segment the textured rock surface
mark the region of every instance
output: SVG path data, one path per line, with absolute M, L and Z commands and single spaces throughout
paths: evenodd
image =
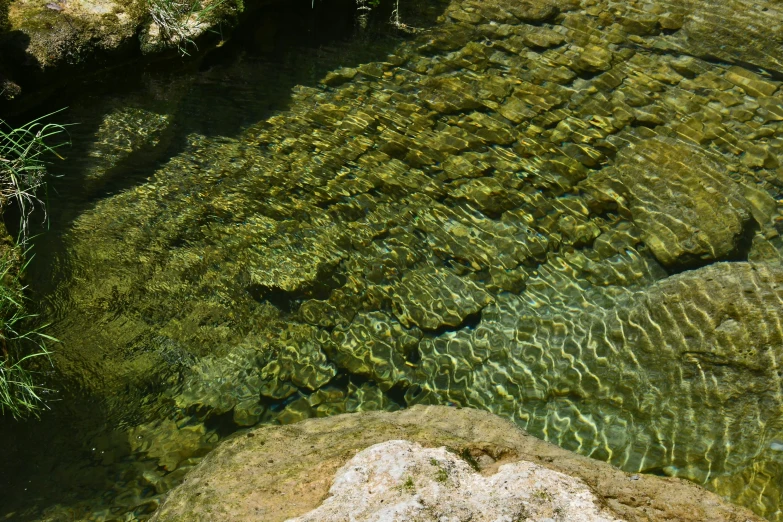
M 730 63 L 749 64 L 779 73 L 783 68 L 783 35 L 781 31 L 783 19 L 783 8 L 778 1 L 772 0 L 749 4 L 741 0 L 717 1 L 688 0 L 679 5 L 669 5 L 659 20 L 660 27 L 677 30 L 682 22 L 681 31 L 675 33 L 669 40 L 674 51 L 684 50 L 700 57 L 709 58 L 714 57 Z M 665 43 L 658 46 L 665 47 Z
M 134 37 L 137 29 L 146 15 L 146 7 L 144 3 L 131 0 L 73 0 L 66 2 L 45 2 L 41 0 L 20 0 L 9 3 L 7 32 L 26 35 L 27 44 L 26 51 L 39 67 L 46 68 L 67 63 L 77 63 L 90 53 L 112 51 L 125 44 Z
M 489 410 L 514 419 L 531 433 L 564 447 L 610 462 L 627 470 L 661 471 L 704 483 L 712 478 L 742 473 L 758 458 L 775 461 L 775 442 L 780 436 L 775 428 L 783 419 L 783 404 L 779 396 L 778 362 L 783 355 L 783 332 L 776 322 L 783 304 L 783 271 L 778 267 L 740 263 L 722 263 L 667 278 L 642 291 L 613 296 L 614 305 L 608 306 L 604 296 L 561 284 L 556 291 L 529 281 L 526 301 L 506 294 L 485 312 L 477 329 L 423 343 L 415 382 L 421 387 L 410 394 L 410 402 L 440 403 L 447 401 Z M 581 298 L 580 309 L 563 315 L 562 305 Z
M 393 308 L 396 317 L 407 327 L 414 325 L 424 329 L 435 330 L 443 326 L 458 326 L 466 317 L 479 311 L 492 301 L 491 296 L 479 287 L 468 281 L 467 282 L 444 270 L 426 269 L 407 273 L 394 291 Z
M 18 53 L 17 46 L 24 45 L 24 51 L 35 66 L 41 70 L 80 65 L 87 60 L 128 51 L 139 48 L 139 35 L 142 49 L 149 51 L 169 49 L 181 42 L 173 41 L 162 41 L 160 27 L 152 20 L 147 2 L 135 0 L 75 0 L 48 2 L 44 0 L 14 0 L 9 2 L 5 27 L 0 27 L 7 34 L 0 34 L 5 51 L 11 50 Z M 185 3 L 171 2 L 167 19 L 171 24 L 180 24 L 188 29 L 190 38 L 195 38 L 219 22 L 236 13 L 237 5 L 232 2 L 224 2 L 197 19 L 191 15 L 191 7 Z M 201 8 L 206 8 L 211 4 L 204 1 Z
M 487 522 L 502 520 L 537 520 L 557 518 L 564 521 L 601 522 L 621 522 L 600 505 L 600 501 L 582 481 L 527 461 L 501 465 L 496 472 L 487 477 L 481 475 L 462 458 L 444 448 L 425 448 L 416 443 L 398 440 L 374 445 L 360 452 L 337 471 L 327 499 L 315 510 L 288 521 L 293 522 L 335 522 L 347 520 L 361 521 L 382 519 L 405 520 L 465 520 Z
M 733 253 L 751 221 L 751 205 L 745 200 L 741 187 L 729 177 L 726 167 L 693 146 L 681 143 L 669 138 L 645 140 L 621 149 L 614 169 L 604 169 L 599 176 L 592 177 L 590 183 L 616 185 L 614 200 L 625 206 L 642 232 L 642 238 L 662 265 L 674 265 L 701 264 L 723 258 Z
M 482 411 L 441 407 L 416 407 L 395 414 L 364 413 L 308 421 L 291 426 L 259 428 L 222 444 L 190 474 L 184 484 L 173 490 L 153 519 L 159 522 L 189 520 L 252 520 L 279 521 L 301 516 L 300 520 L 347 520 L 346 516 L 332 518 L 338 510 L 357 509 L 357 520 L 370 519 L 371 502 L 387 499 L 402 510 L 437 497 L 455 494 L 453 505 L 428 504 L 418 517 L 398 518 L 408 520 L 442 520 L 433 514 L 449 515 L 449 520 L 489 520 L 490 508 L 502 514 L 522 516 L 522 506 L 533 520 L 570 520 L 683 521 L 747 522 L 761 520 L 743 508 L 732 506 L 696 485 L 675 479 L 627 474 L 608 465 L 573 454 L 525 434 L 508 422 Z M 368 486 L 361 477 L 375 474 L 381 488 L 361 496 L 361 502 L 346 506 L 339 496 L 325 501 L 333 482 L 332 494 L 340 495 L 345 487 L 355 493 Z M 517 500 L 507 505 L 481 495 L 483 487 L 491 489 L 502 479 L 510 489 L 497 493 Z M 436 448 L 421 453 L 409 442 L 367 448 L 379 443 L 401 439 Z M 407 446 L 413 453 L 390 462 L 388 450 L 404 451 Z M 578 502 L 585 502 L 581 515 L 572 513 Z M 515 481 L 533 485 L 514 488 Z M 463 493 L 469 487 L 473 496 Z M 481 518 L 468 518 L 471 512 Z

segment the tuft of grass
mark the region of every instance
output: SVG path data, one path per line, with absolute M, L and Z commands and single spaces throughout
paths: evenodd
M 430 458 L 430 464 L 437 469 L 435 477 L 435 480 L 440 483 L 447 483 L 449 476 L 447 470 L 442 467 L 440 462 L 434 458 Z
M 206 6 L 199 0 L 147 0 L 148 10 L 153 20 L 160 30 L 160 35 L 162 40 L 176 47 L 181 56 L 189 56 L 188 48 L 198 49 L 192 37 L 200 32 L 203 25 L 208 22 L 206 16 L 225 3 L 226 0 L 213 0 Z
M 408 476 L 403 484 L 396 488 L 402 493 L 414 493 L 416 488 L 412 477 Z
M 25 245 L 29 237 L 29 218 L 35 207 L 41 206 L 46 220 L 46 209 L 36 192 L 44 184 L 46 169 L 45 154 L 51 153 L 61 158 L 55 150 L 69 142 L 60 141 L 56 144 L 50 144 L 52 138 L 66 131 L 65 126 L 53 123 L 44 123 L 43 120 L 55 113 L 50 113 L 17 128 L 12 127 L 0 118 L 0 209 L 4 208 L 11 202 L 15 202 L 20 211 L 20 244 Z
M 447 482 L 449 477 L 448 473 L 445 469 L 441 468 L 439 468 L 436 474 L 435 479 L 437 482 L 441 483 L 445 483 Z
M 381 0 L 355 0 L 357 8 L 357 20 L 361 28 L 366 28 L 370 13 L 374 9 L 381 5 Z M 400 20 L 399 0 L 393 0 L 393 6 L 389 23 L 397 29 L 409 32 L 415 31 L 416 29 L 407 25 Z
M 41 206 L 46 220 L 46 209 L 38 195 L 38 190 L 45 182 L 47 153 L 63 158 L 54 150 L 68 143 L 61 140 L 53 145 L 52 140 L 66 130 L 64 125 L 43 122 L 52 113 L 15 128 L 0 119 L 0 212 L 15 202 L 20 214 L 19 238 L 16 246 L 0 241 L 0 327 L 0 414 L 9 414 L 16 418 L 36 415 L 45 406 L 42 396 L 47 390 L 36 383 L 35 367 L 40 367 L 39 362 L 49 362 L 50 352 L 45 344 L 56 340 L 42 331 L 48 325 L 30 326 L 35 316 L 25 312 L 25 287 L 21 283 L 21 276 L 28 264 L 19 262 L 30 254 L 26 245 L 29 238 L 29 218 L 36 206 Z
M 9 250 L 0 260 L 0 414 L 9 414 L 16 418 L 21 418 L 31 415 L 37 415 L 45 405 L 42 395 L 49 390 L 36 384 L 35 371 L 30 368 L 40 361 L 51 364 L 47 342 L 57 342 L 54 338 L 42 332 L 47 325 L 30 327 L 30 323 L 36 316 L 25 313 L 25 287 L 19 284 L 19 276 L 26 266 L 19 269 Z
M 453 447 L 446 447 L 447 451 L 448 451 L 456 455 L 466 462 L 473 470 L 478 472 L 481 471 L 481 467 L 478 462 L 473 456 L 469 448 L 465 448 L 461 449 Z
M 536 491 L 531 495 L 534 497 L 546 502 L 550 502 L 552 499 L 551 495 L 545 490 L 541 489 Z

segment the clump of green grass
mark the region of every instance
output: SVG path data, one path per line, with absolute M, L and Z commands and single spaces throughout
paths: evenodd
M 35 372 L 30 368 L 43 359 L 48 361 L 50 353 L 45 343 L 56 340 L 42 332 L 46 325 L 35 327 L 29 326 L 34 316 L 25 312 L 25 288 L 21 283 L 21 275 L 27 265 L 20 262 L 30 251 L 24 248 L 29 238 L 29 218 L 35 207 L 41 206 L 46 220 L 45 207 L 38 195 L 38 189 L 45 183 L 46 169 L 46 155 L 51 153 L 58 156 L 55 149 L 67 142 L 50 143 L 52 139 L 66 130 L 63 125 L 43 122 L 47 115 L 19 127 L 13 127 L 0 119 L 0 213 L 15 202 L 20 214 L 20 229 L 18 242 L 16 246 L 0 241 L 0 330 L 0 414 L 8 414 L 18 418 L 37 413 L 44 405 L 42 395 L 45 389 L 36 384 Z
M 441 468 L 437 471 L 435 478 L 436 481 L 440 483 L 445 483 L 447 482 L 449 477 L 448 473 L 445 469 Z
M 159 29 L 161 38 L 165 42 L 176 47 L 181 56 L 189 56 L 189 48 L 198 49 L 191 36 L 200 33 L 202 25 L 210 23 L 206 16 L 226 2 L 226 0 L 212 0 L 208 5 L 204 5 L 201 0 L 147 0 L 148 12 Z
M 24 293 L 25 287 L 18 283 L 19 275 L 24 268 L 19 269 L 9 250 L 0 260 L 0 414 L 9 414 L 16 418 L 37 414 L 45 404 L 41 394 L 49 390 L 36 384 L 35 373 L 30 368 L 42 359 L 49 363 L 50 352 L 47 347 L 46 342 L 56 342 L 56 340 L 42 331 L 47 325 L 32 327 L 28 326 L 35 316 L 26 314 L 24 305 L 25 299 Z
M 408 476 L 403 484 L 396 487 L 402 493 L 411 493 L 415 492 L 416 487 L 412 477 Z
M 44 119 L 55 113 L 51 113 L 14 129 L 0 118 L 0 210 L 5 209 L 10 202 L 15 202 L 20 212 L 20 234 L 19 241 L 23 246 L 29 238 L 29 218 L 35 207 L 41 206 L 46 220 L 46 209 L 38 195 L 38 189 L 44 184 L 46 173 L 45 155 L 50 153 L 58 156 L 55 149 L 67 143 L 62 141 L 52 145 L 49 140 L 65 131 L 65 126 L 52 123 L 44 123 Z

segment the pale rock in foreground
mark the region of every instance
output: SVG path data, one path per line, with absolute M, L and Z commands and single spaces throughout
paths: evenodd
M 184 483 L 172 490 L 150 521 L 155 522 L 263 521 L 268 522 L 319 520 L 428 521 L 490 521 L 494 522 L 563 520 L 572 521 L 623 520 L 627 522 L 763 522 L 761 518 L 742 507 L 734 506 L 695 484 L 678 479 L 626 473 L 606 463 L 575 454 L 531 436 L 508 421 L 484 411 L 437 406 L 416 406 L 397 412 L 366 412 L 306 420 L 292 425 L 259 427 L 221 442 L 197 467 L 188 473 Z M 501 510 L 513 505 L 527 508 L 527 516 L 514 516 Z M 357 512 L 349 514 L 338 512 L 347 502 Z M 391 504 L 385 513 L 376 512 L 372 506 Z M 405 459 L 400 455 L 405 447 L 411 450 Z M 414 510 L 415 505 L 437 508 Z M 336 495 L 351 495 L 347 501 Z M 556 507 L 566 511 L 555 514 Z
M 395 520 L 499 522 L 520 520 L 541 521 L 549 520 L 591 522 L 615 522 L 621 520 L 607 514 L 599 506 L 600 502 L 586 484 L 580 480 L 524 460 L 500 466 L 497 472 L 489 476 L 482 475 L 472 469 L 467 462 L 445 448 L 424 448 L 419 444 L 401 440 L 393 440 L 364 449 L 339 469 L 329 492 L 331 496 L 317 509 L 286 522 L 390 521 Z

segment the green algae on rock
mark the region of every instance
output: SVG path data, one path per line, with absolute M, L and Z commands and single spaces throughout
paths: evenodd
M 729 177 L 725 167 L 694 147 L 669 138 L 645 140 L 620 150 L 614 169 L 608 168 L 590 179 L 590 185 L 606 184 L 615 195 L 612 199 L 623 210 L 630 213 L 633 220 L 642 230 L 642 238 L 660 263 L 666 266 L 703 263 L 726 258 L 734 253 L 751 223 L 752 207 L 744 197 L 742 188 Z
M 8 18 L 9 26 L 7 31 L 25 35 L 28 42 L 24 51 L 33 58 L 40 69 L 46 69 L 65 64 L 75 65 L 80 63 L 94 53 L 113 51 L 126 45 L 135 36 L 137 28 L 146 13 L 144 3 L 136 0 L 110 0 L 89 2 L 77 0 L 54 4 L 50 4 L 41 0 L 10 1 Z
M 488 310 L 477 329 L 421 345 L 422 359 L 416 381 L 422 389 L 412 402 L 438 403 L 445 400 L 489 410 L 514 419 L 531 433 L 569 449 L 614 463 L 623 469 L 637 471 L 661 470 L 702 483 L 713 477 L 742 472 L 757 459 L 775 458 L 769 453 L 783 409 L 778 397 L 777 361 L 783 348 L 783 331 L 770 327 L 783 304 L 783 271 L 777 266 L 723 263 L 664 279 L 644 290 L 614 297 L 614 307 L 583 302 L 580 311 L 573 309 L 566 315 L 561 307 L 571 301 L 551 284 L 535 289 L 528 286 L 526 302 L 509 294 Z M 713 422 L 695 422 L 713 416 Z
M 25 35 L 28 42 L 24 51 L 35 61 L 38 68 L 43 71 L 65 66 L 78 66 L 99 56 L 123 54 L 128 54 L 128 49 L 140 48 L 143 53 L 159 52 L 185 44 L 177 39 L 166 39 L 165 32 L 156 22 L 150 19 L 150 3 L 140 0 L 72 0 L 48 3 L 43 0 L 13 0 L 9 5 L 6 31 Z M 187 28 L 187 38 L 194 39 L 218 24 L 232 19 L 237 14 L 238 6 L 233 2 L 219 2 L 216 9 L 208 3 L 202 3 L 197 11 L 192 4 L 182 4 L 181 20 L 176 22 Z M 142 28 L 141 45 L 136 41 Z M 199 17 L 200 12 L 207 13 Z

